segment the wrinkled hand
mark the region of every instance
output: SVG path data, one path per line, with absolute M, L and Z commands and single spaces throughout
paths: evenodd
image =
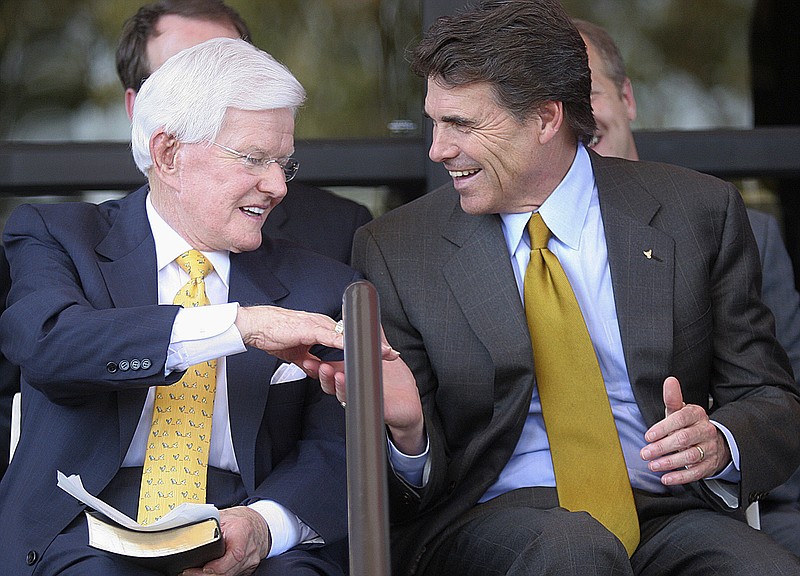
M 309 351 L 311 347 L 318 344 L 334 348 L 343 349 L 344 343 L 343 336 L 335 331 L 336 322 L 326 315 L 292 310 L 271 306 L 240 307 L 235 323 L 246 345 L 255 347 L 302 368 L 309 376 L 316 377 L 320 360 Z
M 240 307 L 235 324 L 241 335 L 245 345 L 258 348 L 299 367 L 309 376 L 317 378 L 321 360 L 310 352 L 310 348 L 316 345 L 321 345 L 342 350 L 344 346 L 344 335 L 336 331 L 336 322 L 331 318 L 323 314 L 300 311 L 271 306 Z M 400 355 L 384 341 L 382 347 L 383 358 L 388 359 L 396 358 Z
M 404 361 L 397 355 L 393 357 L 385 355 L 382 364 L 383 399 L 384 407 L 384 422 L 389 428 L 394 445 L 403 453 L 409 455 L 417 455 L 424 451 L 426 443 L 424 428 L 424 420 L 419 393 L 414 376 Z M 346 403 L 346 381 L 343 362 L 323 363 L 319 369 L 319 378 L 323 391 L 336 397 L 341 403 Z
M 208 563 L 200 568 L 187 569 L 183 572 L 183 576 L 200 576 L 211 574 L 228 576 L 245 575 L 251 574 L 255 571 L 262 559 L 266 557 L 271 547 L 271 538 L 269 529 L 263 517 L 255 511 L 247 507 L 240 506 L 232 508 L 220 510 L 220 524 L 225 545 L 225 554 L 221 557 Z
M 711 423 L 704 407 L 684 403 L 679 381 L 671 376 L 664 380 L 663 395 L 665 407 L 665 418 L 650 428 L 645 434 L 645 439 L 648 443 L 641 451 L 642 460 L 649 461 L 649 470 L 656 472 L 667 472 L 660 478 L 664 485 L 686 484 L 714 475 L 727 466 L 731 459 L 730 450 L 724 437 L 718 428 Z

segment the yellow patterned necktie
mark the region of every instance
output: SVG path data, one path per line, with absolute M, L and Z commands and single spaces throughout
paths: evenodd
M 207 470 L 213 406 L 216 388 L 216 360 L 189 366 L 181 380 L 174 385 L 156 387 L 152 424 L 145 455 L 137 521 L 142 524 L 152 524 L 182 502 L 205 503 Z M 192 249 L 175 260 L 191 277 L 176 295 L 173 303 L 188 307 L 209 305 L 204 279 L 213 271 L 213 267 L 203 254 Z
M 526 314 L 532 341 L 536 379 L 553 463 L 560 506 L 572 511 L 587 511 L 618 537 L 631 556 L 639 543 L 639 524 L 629 478 L 601 371 L 581 312 L 569 282 L 556 256 L 547 247 L 551 232 L 537 212 L 531 216 L 528 226 L 531 242 L 531 259 L 525 274 L 524 293 Z

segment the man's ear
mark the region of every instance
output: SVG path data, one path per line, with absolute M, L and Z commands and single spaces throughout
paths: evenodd
M 635 121 L 637 116 L 637 105 L 634 97 L 632 85 L 630 79 L 626 77 L 623 83 L 621 95 L 623 102 L 625 105 L 629 122 Z
M 178 172 L 179 155 L 178 154 L 181 144 L 179 140 L 174 136 L 167 133 L 162 130 L 158 130 L 150 139 L 150 152 L 153 163 L 152 169 L 161 180 L 166 180 L 175 176 Z
M 539 124 L 539 140 L 542 145 L 552 140 L 561 128 L 564 118 L 563 102 L 557 101 L 548 101 L 539 106 L 538 110 Z
M 136 91 L 131 88 L 127 88 L 125 91 L 124 98 L 125 106 L 129 120 L 132 120 L 133 111 L 134 103 L 137 93 Z

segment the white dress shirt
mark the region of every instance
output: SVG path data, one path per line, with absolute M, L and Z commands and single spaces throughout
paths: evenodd
M 197 363 L 217 359 L 217 385 L 214 405 L 208 465 L 239 474 L 231 433 L 227 392 L 226 356 L 244 352 L 246 348 L 234 323 L 238 309 L 238 303 L 228 301 L 230 261 L 228 252 L 202 252 L 213 264 L 214 271 L 205 278 L 206 293 L 212 305 L 180 309 L 173 325 L 165 369 L 166 374 L 184 370 Z M 158 292 L 159 304 L 172 304 L 175 295 L 188 280 L 188 274 L 174 261 L 178 256 L 193 248 L 165 222 L 155 209 L 148 194 L 146 201 L 146 210 L 155 242 L 158 273 Z M 273 557 L 303 542 L 313 541 L 319 536 L 284 507 L 274 501 L 262 500 L 248 505 L 263 516 L 270 529 L 272 546 L 268 557 Z M 155 387 L 151 387 L 130 446 L 122 466 L 143 466 L 147 439 L 151 425 Z

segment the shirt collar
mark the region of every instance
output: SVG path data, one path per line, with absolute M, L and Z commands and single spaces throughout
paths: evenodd
M 588 212 L 589 207 L 594 191 L 595 182 L 590 157 L 583 144 L 578 143 L 577 152 L 572 164 L 566 175 L 538 210 L 554 237 L 572 249 L 579 250 L 581 234 Z M 523 240 L 530 246 L 526 230 L 532 212 L 500 215 L 509 253 L 514 254 Z
M 159 272 L 172 263 L 181 254 L 191 249 L 191 245 L 176 232 L 160 215 L 152 204 L 150 193 L 147 194 L 146 201 L 146 211 L 155 243 L 156 250 L 157 268 Z M 211 262 L 217 274 L 228 287 L 228 282 L 230 265 L 229 252 L 225 251 L 215 251 L 211 252 L 201 251 Z

